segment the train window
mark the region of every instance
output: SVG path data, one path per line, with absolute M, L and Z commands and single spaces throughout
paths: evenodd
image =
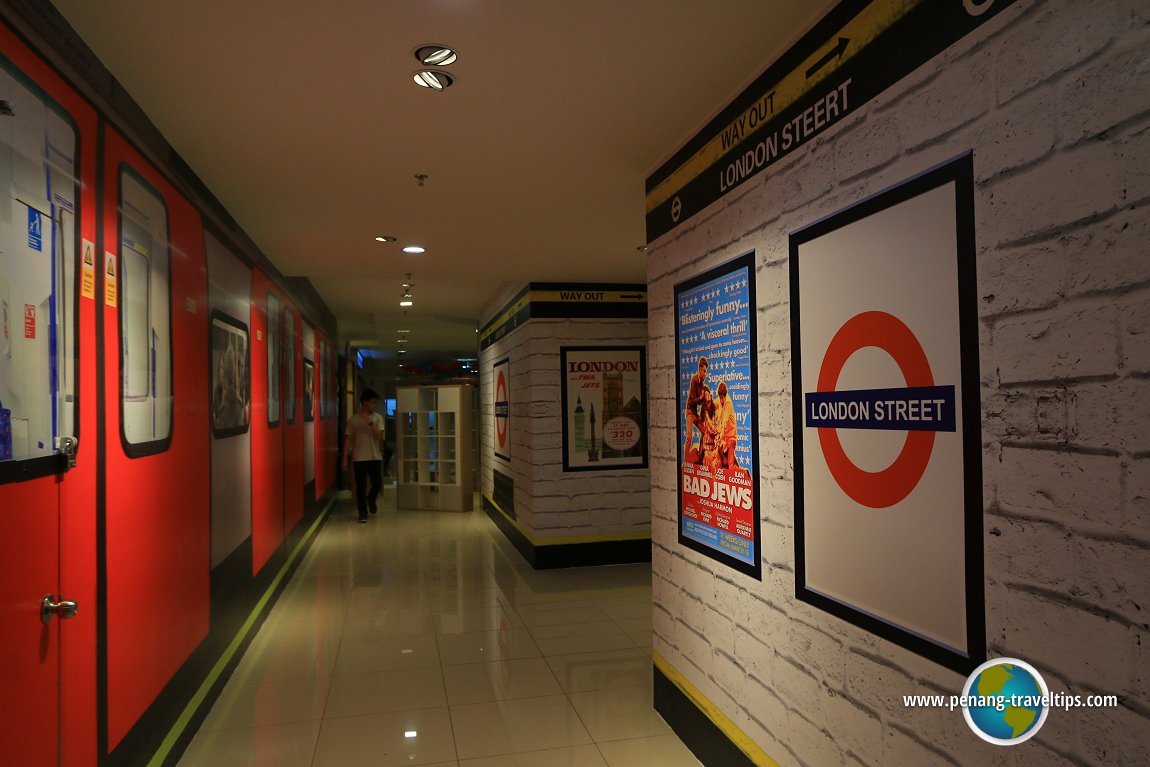
M 67 115 L 41 93 L 32 91 L 0 65 L 0 95 L 11 107 L 0 136 L 0 320 L 0 466 L 41 459 L 39 468 L 22 469 L 14 473 L 0 468 L 0 480 L 36 476 L 56 470 L 55 454 L 60 437 L 75 436 L 76 288 L 77 239 L 76 214 L 77 186 L 76 172 L 77 134 Z
M 295 327 L 294 314 L 290 309 L 285 307 L 284 312 L 284 356 L 286 390 L 285 397 L 285 411 L 288 424 L 294 423 L 296 418 L 295 355 Z
M 172 371 L 170 302 L 170 259 L 167 210 L 160 196 L 127 168 L 122 168 L 120 176 L 120 220 L 121 232 L 119 273 L 121 356 L 121 428 L 126 450 L 133 457 L 163 451 L 170 440 L 172 420 Z
M 315 367 L 313 361 L 305 358 L 303 365 L 303 405 L 305 422 L 313 422 L 315 418 L 314 407 L 315 375 L 314 371 Z
M 331 362 L 331 347 L 326 341 L 321 344 L 322 360 L 322 387 L 320 390 L 320 402 L 321 418 L 326 420 L 332 418 L 332 412 L 330 395 L 330 391 L 332 379 Z
M 282 352 L 281 339 L 281 322 L 280 301 L 274 293 L 267 293 L 267 357 L 268 405 L 267 410 L 269 426 L 277 426 L 280 420 L 281 398 L 281 377 L 280 373 Z

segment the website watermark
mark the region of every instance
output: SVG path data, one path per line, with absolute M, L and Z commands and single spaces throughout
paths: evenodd
M 1009 707 L 1019 707 L 1032 708 L 1040 706 L 1068 711 L 1077 708 L 1106 708 L 1119 706 L 1119 700 L 1117 695 L 1091 695 L 1085 696 L 1062 693 L 1053 693 L 1043 696 L 1019 695 L 1002 696 L 920 695 L 904 695 L 902 699 L 903 706 L 909 708 L 947 708 L 950 712 L 960 708 L 975 707 L 994 707 L 996 711 L 1003 712 Z
M 1015 745 L 1031 738 L 1041 729 L 1051 710 L 1067 711 L 1084 708 L 1114 708 L 1120 703 L 1117 695 L 1091 694 L 1087 695 L 1051 692 L 1041 674 L 1030 664 L 1015 658 L 997 658 L 980 665 L 967 679 L 960 695 L 904 695 L 901 700 L 905 708 L 938 708 L 953 711 L 960 710 L 969 727 L 981 739 L 997 745 Z

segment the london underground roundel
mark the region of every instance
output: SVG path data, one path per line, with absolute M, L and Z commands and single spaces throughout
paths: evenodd
M 508 359 L 494 365 L 494 411 L 495 433 L 495 453 L 499 456 L 509 460 L 509 398 Z
M 870 311 L 855 315 L 842 326 L 830 343 L 819 371 L 817 391 L 806 396 L 807 426 L 817 427 L 820 446 L 830 472 L 841 489 L 861 505 L 873 508 L 887 508 L 903 500 L 914 490 L 929 464 L 936 431 L 955 431 L 955 386 L 935 386 L 929 362 L 917 338 L 901 320 L 886 312 Z M 903 427 L 907 429 L 905 442 L 897 458 L 884 470 L 873 472 L 859 468 L 848 456 L 840 441 L 837 428 L 865 428 L 888 430 Z M 836 392 L 836 385 L 845 364 L 854 353 L 867 346 L 875 346 L 889 354 L 897 364 L 905 380 L 906 387 Z

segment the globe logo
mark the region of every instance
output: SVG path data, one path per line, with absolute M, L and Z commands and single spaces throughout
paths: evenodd
M 973 732 L 985 741 L 998 745 L 1013 745 L 1024 742 L 1035 735 L 1043 725 L 1049 712 L 1050 694 L 1044 679 L 1034 667 L 1023 661 L 1012 658 L 996 658 L 981 665 L 968 677 L 963 690 L 963 716 Z

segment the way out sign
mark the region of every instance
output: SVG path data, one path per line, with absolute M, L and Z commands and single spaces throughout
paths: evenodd
M 970 671 L 984 659 L 980 422 L 973 209 L 973 162 L 969 154 L 916 177 L 790 235 L 795 489 L 796 596 L 814 605 L 957 670 Z

